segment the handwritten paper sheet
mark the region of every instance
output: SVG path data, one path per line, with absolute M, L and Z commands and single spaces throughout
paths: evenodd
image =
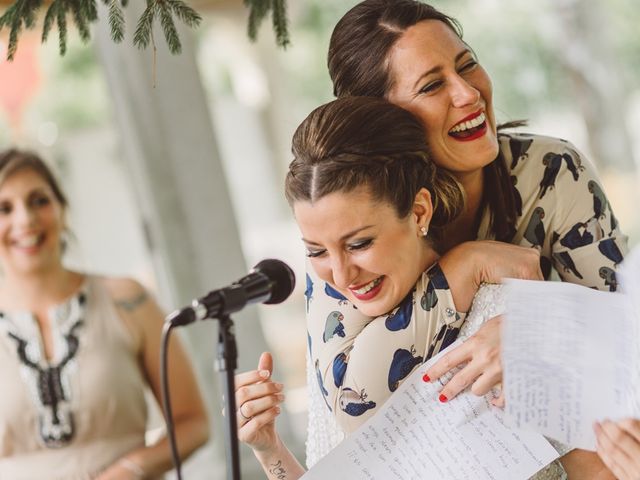
M 379 412 L 313 467 L 303 478 L 307 480 L 322 480 L 344 478 L 352 480 L 414 480 L 430 478 L 459 480 L 510 480 L 527 479 L 559 456 L 554 448 L 539 434 L 511 429 L 504 424 L 503 411 L 489 404 L 492 396 L 478 397 L 467 391 L 459 395 L 446 404 L 441 404 L 437 399 L 442 386 L 438 383 L 424 383 L 422 376 L 430 364 L 437 359 L 433 359 L 424 366 L 415 370 L 383 406 Z
M 509 280 L 506 287 L 507 309 L 506 320 L 503 324 L 502 353 L 507 421 L 515 427 L 532 429 L 573 447 L 595 450 L 593 421 L 640 415 L 640 393 L 637 389 L 640 366 L 640 322 L 634 302 L 639 302 L 640 292 L 614 293 L 602 292 L 575 285 L 557 282 L 541 282 Z M 640 250 L 630 260 L 622 276 L 630 286 L 640 287 Z

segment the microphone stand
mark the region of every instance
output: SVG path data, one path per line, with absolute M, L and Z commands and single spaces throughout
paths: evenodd
M 228 314 L 222 314 L 218 319 L 219 324 L 216 369 L 220 374 L 225 411 L 227 420 L 225 428 L 227 476 L 227 480 L 240 480 L 240 468 L 236 410 L 234 373 L 237 366 L 237 349 L 234 332 L 232 332 L 233 322 Z
M 237 416 L 234 375 L 237 367 L 237 348 L 230 313 L 241 310 L 248 303 L 262 302 L 269 303 L 280 303 L 290 294 L 295 285 L 295 277 L 292 270 L 280 260 L 263 260 L 248 275 L 227 287 L 210 292 L 202 298 L 194 299 L 191 306 L 175 312 L 168 319 L 170 327 L 186 325 L 198 320 L 217 319 L 219 324 L 216 369 L 220 374 L 225 415 L 227 419 L 225 428 L 227 475 L 227 480 L 240 480 L 240 463 L 237 430 Z M 176 450 L 174 441 L 172 443 L 172 451 Z M 179 459 L 175 461 L 179 471 Z M 168 437 L 173 438 L 171 430 Z M 169 407 L 168 394 L 166 403 Z

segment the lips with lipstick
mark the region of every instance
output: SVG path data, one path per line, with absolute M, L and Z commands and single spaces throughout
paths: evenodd
M 384 276 L 381 276 L 365 284 L 354 287 L 349 289 L 354 296 L 359 300 L 363 301 L 370 300 L 376 296 L 380 291 L 382 287 L 382 283 L 384 279 Z
M 454 126 L 447 134 L 457 140 L 464 141 L 470 141 L 479 138 L 485 134 L 487 130 L 486 114 L 482 111 L 479 111 L 466 117 Z

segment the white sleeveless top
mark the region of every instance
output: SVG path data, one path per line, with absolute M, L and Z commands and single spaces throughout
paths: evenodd
M 145 381 L 137 359 L 138 343 L 123 323 L 101 279 L 88 275 L 79 293 L 49 312 L 53 339 L 53 354 L 50 360 L 45 359 L 40 332 L 35 318 L 28 312 L 0 312 L 0 443 L 0 479 L 25 480 L 43 479 L 52 480 L 89 480 L 128 451 L 144 445 L 147 411 L 144 395 Z
M 306 466 L 310 468 L 333 449 L 345 438 L 345 434 L 327 408 L 323 396 L 320 391 L 314 368 L 311 364 L 309 355 L 307 355 L 307 383 L 309 391 L 309 402 L 308 429 L 306 447 Z M 505 308 L 505 302 L 502 287 L 498 285 L 482 285 L 475 296 L 470 311 L 460 331 L 458 338 L 464 340 L 476 332 L 484 322 L 504 312 Z M 559 462 L 555 461 L 532 477 L 531 480 L 563 480 L 567 478 L 563 468 Z M 568 452 L 568 448 L 556 442 L 549 440 L 561 456 Z

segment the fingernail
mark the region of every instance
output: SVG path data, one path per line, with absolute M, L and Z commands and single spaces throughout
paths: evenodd
M 424 374 L 424 376 L 422 378 L 424 382 L 431 382 L 431 380 L 428 374 Z
M 283 389 L 284 385 L 281 383 L 275 383 L 275 388 L 279 391 Z
M 275 410 L 276 414 L 279 414 L 281 411 L 280 407 L 275 407 Z
M 268 378 L 270 374 L 271 373 L 267 370 L 260 370 L 259 373 L 260 376 L 264 378 Z
M 276 397 L 276 399 L 280 402 L 284 401 L 285 395 L 283 394 L 277 394 Z
M 449 400 L 448 399 L 444 394 L 440 394 L 439 399 L 439 400 L 441 403 L 445 403 Z

